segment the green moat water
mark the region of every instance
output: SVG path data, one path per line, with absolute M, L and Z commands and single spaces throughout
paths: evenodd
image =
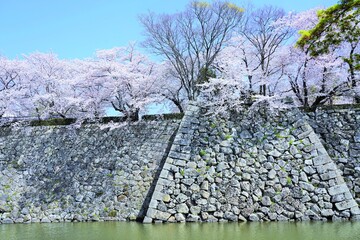
M 339 222 L 331 223 L 317 222 L 295 223 L 234 223 L 172 224 L 146 225 L 137 223 L 119 222 L 101 222 L 97 223 L 64 223 L 42 224 L 22 224 L 0 225 L 0 239 L 3 240 L 118 240 L 166 240 L 174 239 L 179 240 L 194 240 L 198 239 L 211 240 L 232 240 L 236 239 L 247 240 L 341 240 L 356 240 L 360 239 L 360 222 Z

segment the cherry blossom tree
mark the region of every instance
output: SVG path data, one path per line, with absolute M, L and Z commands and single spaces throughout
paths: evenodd
M 338 3 L 324 10 L 319 10 L 317 14 L 318 20 L 316 24 L 309 29 L 303 29 L 300 31 L 301 35 L 298 41 L 298 45 L 307 49 L 313 57 L 328 53 L 336 49 L 341 50 L 341 56 L 348 69 L 348 83 L 349 87 L 355 94 L 355 101 L 360 104 L 360 96 L 359 92 L 353 91 L 358 89 L 357 86 L 359 81 L 360 57 L 359 43 L 360 39 L 360 1 L 356 0 L 342 0 Z
M 29 113 L 33 112 L 40 119 L 52 117 L 60 117 L 64 118 L 68 117 L 75 116 L 81 101 L 77 93 L 75 78 L 77 71 L 73 70 L 77 67 L 73 62 L 58 59 L 56 55 L 52 53 L 34 53 L 27 56 L 24 56 L 26 68 L 23 74 L 21 85 L 24 90 L 23 96 L 32 104 L 24 105 L 24 107 Z
M 241 36 L 239 43 L 241 46 L 243 54 L 242 60 L 244 65 L 253 73 L 258 73 L 255 75 L 250 74 L 247 76 L 249 83 L 250 91 L 253 92 L 253 85 L 255 81 L 259 86 L 259 94 L 264 96 L 273 94 L 273 90 L 268 83 L 269 79 L 274 78 L 276 74 L 279 80 L 281 76 L 281 67 L 276 62 L 277 54 L 279 50 L 293 34 L 292 29 L 284 25 L 280 28 L 279 26 L 275 26 L 274 23 L 286 15 L 283 9 L 271 6 L 266 6 L 249 11 L 245 18 L 245 22 L 244 26 L 240 32 Z
M 285 78 L 289 82 L 291 91 L 302 106 L 309 107 L 313 109 L 320 105 L 331 102 L 337 97 L 342 96 L 348 93 L 346 72 L 347 68 L 342 60 L 340 51 L 336 50 L 329 51 L 328 53 L 317 57 L 312 55 L 309 48 L 305 47 L 301 49 L 293 45 L 288 45 L 288 50 L 284 52 L 281 57 L 286 63 L 283 68 Z M 312 9 L 307 11 L 295 14 L 296 13 L 291 13 L 276 22 L 277 25 L 284 25 L 292 28 L 298 32 L 301 29 L 309 29 L 315 26 L 318 20 L 317 13 L 318 9 Z
M 0 117 L 4 115 L 9 116 L 15 109 L 14 101 L 15 103 L 15 97 L 14 93 L 16 93 L 19 89 L 21 66 L 21 62 L 17 60 L 10 60 L 4 57 L 0 56 Z
M 109 108 L 112 108 L 131 120 L 137 120 L 139 116 L 139 111 L 144 110 L 147 105 L 156 102 L 161 102 L 164 98 L 162 92 L 165 79 L 162 72 L 154 70 L 163 68 L 151 61 L 144 55 L 135 50 L 134 44 L 124 47 L 97 51 L 95 58 L 84 60 L 62 60 L 52 53 L 34 53 L 26 56 L 21 60 L 11 60 L 4 58 L 0 58 L 0 92 L 1 96 L 0 109 L 0 116 L 35 116 L 39 119 L 58 117 L 64 118 L 73 117 L 80 119 L 104 116 Z
M 129 45 L 128 47 L 122 48 L 116 48 L 98 51 L 96 62 L 97 66 L 91 74 L 93 78 L 101 80 L 109 93 L 108 99 L 107 100 L 115 110 L 121 113 L 128 118 L 132 120 L 138 120 L 139 116 L 139 111 L 149 104 L 158 100 L 158 96 L 154 88 L 156 80 L 154 70 L 155 64 L 144 55 L 135 50 L 134 45 Z
M 296 32 L 300 29 L 313 27 L 317 21 L 317 8 L 300 13 L 290 13 L 282 17 L 277 14 L 272 18 L 269 10 L 263 19 L 267 20 L 265 25 L 260 21 L 262 14 L 255 14 L 257 21 L 262 23 L 258 26 L 268 26 L 271 31 L 262 30 L 264 34 L 258 34 L 249 32 L 243 35 L 234 36 L 229 43 L 219 54 L 214 63 L 214 67 L 217 71 L 217 78 L 201 86 L 206 87 L 207 97 L 211 96 L 224 107 L 244 103 L 245 99 L 254 95 L 256 86 L 260 87 L 260 92 L 263 96 L 266 91 L 268 95 L 280 98 L 287 96 L 295 96 L 299 104 L 305 107 L 313 108 L 332 101 L 347 94 L 349 90 L 346 76 L 347 68 L 341 57 L 342 53 L 339 48 L 317 57 L 313 56 L 305 48 L 301 49 L 294 45 L 298 37 Z M 265 45 L 272 39 L 280 39 L 272 45 Z M 250 34 L 252 39 L 245 35 Z M 256 46 L 257 42 L 262 48 Z M 266 90 L 263 88 L 266 82 Z M 265 44 L 260 44 L 263 40 Z M 345 45 L 342 49 L 346 50 Z M 211 90 L 215 93 L 210 94 Z
M 73 83 L 74 91 L 79 101 L 77 116 L 77 117 L 81 116 L 83 118 L 97 118 L 105 115 L 106 109 L 111 107 L 109 104 L 109 99 L 111 94 L 111 90 L 106 83 L 103 78 L 104 74 L 101 69 L 99 62 L 93 59 L 89 59 L 87 60 L 77 60 L 73 61 L 73 65 L 77 67 L 73 70 L 76 71 L 73 75 Z
M 285 63 L 281 57 L 283 49 L 287 41 L 293 32 L 291 28 L 284 25 L 278 28 L 274 23 L 285 15 L 285 12 L 281 9 L 270 6 L 266 6 L 258 9 L 250 9 L 245 15 L 245 22 L 238 34 L 234 35 L 226 45 L 220 52 L 214 62 L 213 66 L 216 71 L 217 78 L 224 79 L 220 82 L 214 81 L 217 89 L 221 89 L 229 95 L 236 89 L 236 95 L 241 101 L 252 102 L 255 95 L 257 99 L 262 95 L 272 96 L 279 90 L 280 82 L 283 76 L 283 66 Z M 224 86 L 220 87 L 221 82 L 223 82 Z M 206 89 L 210 89 L 209 83 Z
M 174 111 L 178 111 L 182 114 L 184 112 L 186 105 L 188 99 L 186 95 L 186 92 L 183 86 L 176 76 L 176 72 L 168 61 L 166 61 L 156 65 L 158 66 L 154 69 L 154 73 L 156 76 L 156 81 L 153 89 L 158 97 L 159 96 L 158 102 L 161 104 L 165 104 L 168 108 Z

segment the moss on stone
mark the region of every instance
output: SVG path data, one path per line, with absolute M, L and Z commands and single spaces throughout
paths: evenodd
M 117 215 L 117 211 L 115 210 L 111 210 L 108 214 L 109 217 L 116 217 Z

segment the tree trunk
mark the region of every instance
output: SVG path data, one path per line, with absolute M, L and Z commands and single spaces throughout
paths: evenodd
M 136 109 L 127 111 L 126 116 L 127 120 L 132 121 L 134 122 L 139 120 L 139 110 L 141 109 L 137 108 Z
M 180 102 L 176 100 L 171 100 L 178 109 L 180 113 L 184 113 L 184 111 L 183 107 L 182 107 Z

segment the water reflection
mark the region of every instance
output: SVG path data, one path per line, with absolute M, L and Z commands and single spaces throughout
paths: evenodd
M 350 240 L 356 240 L 360 239 L 360 222 L 338 222 L 330 223 L 318 222 L 296 223 L 216 223 L 190 224 L 174 224 L 144 225 L 136 223 L 112 222 L 104 222 L 100 223 L 69 223 L 47 224 L 30 224 L 0 225 L 0 239 L 3 240 L 101 240 L 123 240 L 127 239 L 136 240 L 167 240 L 171 239 L 184 240 L 190 240 L 203 239 L 210 240 L 214 239 L 231 240 L 237 239 L 242 240 L 311 240 L 339 240 L 343 239 Z

